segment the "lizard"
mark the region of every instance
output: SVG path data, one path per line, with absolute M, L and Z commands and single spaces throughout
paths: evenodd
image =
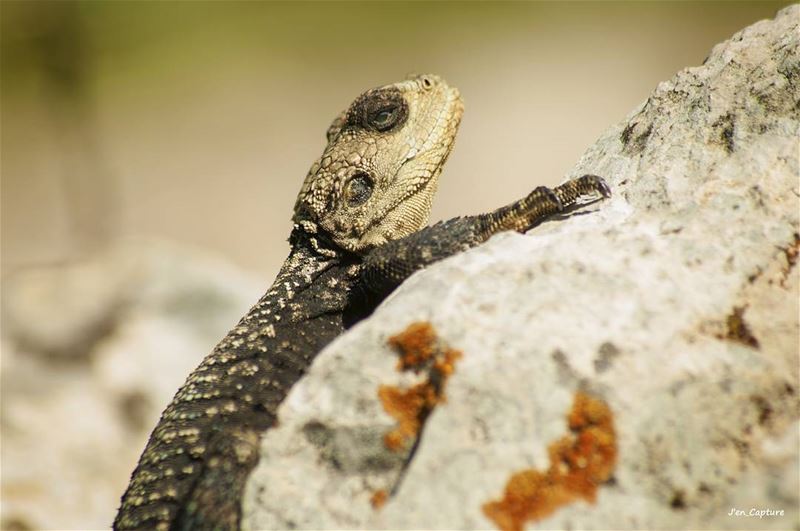
M 258 461 L 260 436 L 277 422 L 277 410 L 291 388 L 309 368 L 316 354 L 354 322 L 363 317 L 414 271 L 482 243 L 496 233 L 510 230 L 524 232 L 587 196 L 610 197 L 610 189 L 602 178 L 588 174 L 551 189 L 539 186 L 522 199 L 486 214 L 460 217 L 425 227 L 442 168 L 453 146 L 464 108 L 459 91 L 435 75 L 421 75 L 363 92 L 328 128 L 326 147 L 305 178 L 295 203 L 289 253 L 272 286 L 187 378 L 161 416 L 133 472 L 113 525 L 114 529 L 203 530 L 239 529 L 240 502 L 247 477 Z

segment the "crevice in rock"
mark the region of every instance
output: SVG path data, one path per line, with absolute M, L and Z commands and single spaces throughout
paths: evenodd
M 714 143 L 722 146 L 728 154 L 734 153 L 735 147 L 735 143 L 734 139 L 735 129 L 735 115 L 729 111 L 712 124 L 711 131 L 716 135 L 710 140 Z
M 383 385 L 378 389 L 378 396 L 386 412 L 397 421 L 397 426 L 384 436 L 384 446 L 393 452 L 406 454 L 404 464 L 392 489 L 390 495 L 396 492 L 415 453 L 421 440 L 426 421 L 437 405 L 445 401 L 445 387 L 448 379 L 454 371 L 456 361 L 463 356 L 461 352 L 450 348 L 438 338 L 432 325 L 426 322 L 411 323 L 403 332 L 389 338 L 388 343 L 400 354 L 397 369 L 402 372 L 408 371 L 425 376 L 423 381 L 408 388 Z
M 719 338 L 737 342 L 756 349 L 760 349 L 760 344 L 758 340 L 754 335 L 744 317 L 746 306 L 733 307 L 732 313 L 728 315 L 725 322 L 726 326 L 726 332 L 724 336 L 718 336 Z

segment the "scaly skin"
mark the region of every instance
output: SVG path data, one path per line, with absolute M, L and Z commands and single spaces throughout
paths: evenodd
M 363 316 L 413 272 L 436 261 L 484 242 L 493 234 L 507 230 L 524 231 L 588 194 L 610 195 L 602 179 L 588 175 L 550 190 L 541 186 L 524 199 L 490 213 L 451 220 L 424 229 L 440 173 L 453 144 L 463 109 L 458 92 L 436 76 L 425 75 L 364 92 L 328 129 L 328 145 L 306 178 L 296 202 L 290 253 L 272 287 L 192 373 L 162 415 L 134 471 L 114 523 L 114 529 L 239 529 L 241 495 L 247 478 L 257 461 L 260 435 L 276 422 L 277 408 L 320 351 L 350 324 Z

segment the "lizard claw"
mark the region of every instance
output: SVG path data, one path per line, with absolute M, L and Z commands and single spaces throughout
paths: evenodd
M 596 175 L 590 174 L 586 174 L 579 178 L 582 180 L 596 192 L 600 194 L 604 198 L 610 198 L 612 194 L 609 186 L 605 180 L 601 177 Z
M 574 205 L 578 199 L 582 198 L 588 195 L 599 194 L 604 198 L 609 198 L 611 195 L 611 189 L 602 177 L 595 175 L 587 174 L 558 186 L 553 190 L 565 207 Z

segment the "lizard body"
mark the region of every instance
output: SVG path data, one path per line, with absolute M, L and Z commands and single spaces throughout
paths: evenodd
M 610 195 L 606 184 L 596 176 L 585 176 L 551 190 L 541 186 L 519 201 L 488 214 L 458 218 L 425 228 L 442 167 L 452 147 L 463 109 L 458 91 L 436 76 L 423 75 L 365 92 L 333 122 L 327 133 L 328 146 L 306 176 L 295 206 L 290 253 L 271 288 L 190 375 L 162 415 L 134 471 L 114 523 L 114 529 L 238 529 L 240 502 L 247 477 L 257 462 L 260 435 L 275 423 L 278 407 L 296 381 L 306 372 L 316 354 L 350 324 L 363 316 L 415 270 L 486 241 L 491 235 L 506 230 L 524 231 L 588 194 Z

